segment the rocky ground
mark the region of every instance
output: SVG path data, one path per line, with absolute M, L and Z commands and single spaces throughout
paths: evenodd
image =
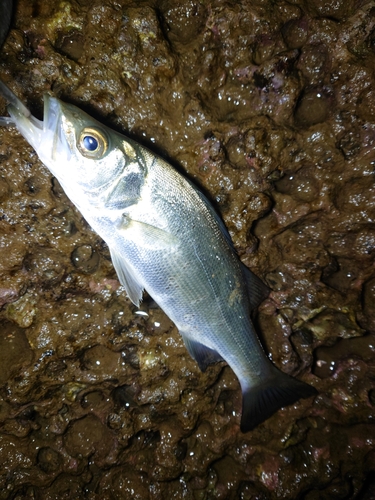
M 11 127 L 0 132 L 0 499 L 173 499 L 211 500 L 336 499 L 375 499 L 375 270 L 375 2 L 306 0 L 205 1 L 191 0 L 140 1 L 112 0 L 69 0 L 58 2 L 19 0 L 10 32 L 0 54 L 0 76 L 40 119 L 45 91 L 86 110 L 107 125 L 124 132 L 163 156 L 200 186 L 221 213 L 242 261 L 269 284 L 272 293 L 259 309 L 255 323 L 267 351 L 277 367 L 317 387 L 319 395 L 286 408 L 246 435 L 240 432 L 241 395 L 237 379 L 225 363 L 211 366 L 203 375 L 188 354 L 174 325 L 147 296 L 140 309 L 131 304 L 117 280 L 106 246 L 88 226 L 26 142 Z

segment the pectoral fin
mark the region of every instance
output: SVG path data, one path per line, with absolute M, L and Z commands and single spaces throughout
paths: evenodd
M 204 373 L 209 365 L 216 362 L 223 361 L 223 358 L 215 351 L 196 341 L 191 339 L 188 335 L 185 334 L 180 331 L 187 349 L 192 357 L 198 364 L 199 368 Z
M 124 233 L 124 237 L 133 241 L 141 248 L 155 250 L 162 249 L 164 250 L 171 249 L 177 245 L 178 241 L 175 236 L 165 230 L 144 222 L 135 220 L 124 214 L 123 218 L 123 222 L 119 228 L 119 231 Z
M 127 294 L 129 298 L 138 308 L 142 299 L 143 291 L 143 286 L 139 282 L 135 274 L 126 263 L 125 259 L 114 250 L 110 249 L 111 256 L 112 262 L 117 274 L 118 278 L 120 282 L 125 288 Z

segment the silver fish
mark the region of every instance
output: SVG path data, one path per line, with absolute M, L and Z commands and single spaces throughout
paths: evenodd
M 3 118 L 1 124 L 14 125 L 35 150 L 43 163 L 59 181 L 68 196 L 92 227 L 107 242 L 119 280 L 133 303 L 139 306 L 144 289 L 148 292 L 176 325 L 190 354 L 197 362 L 203 372 L 210 363 L 226 360 L 240 381 L 243 395 L 241 430 L 246 432 L 265 420 L 280 408 L 315 394 L 314 388 L 279 371 L 265 355 L 250 319 L 251 310 L 265 298 L 267 287 L 241 263 L 236 254 L 229 235 L 222 222 L 204 195 L 165 161 L 134 141 L 106 127 L 76 107 L 48 95 L 44 95 L 44 121 L 37 120 L 11 91 L 1 82 L 0 92 L 7 101 L 10 118 Z

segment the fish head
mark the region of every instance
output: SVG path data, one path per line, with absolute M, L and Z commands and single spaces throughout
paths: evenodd
M 41 160 L 58 180 L 67 194 L 80 209 L 83 198 L 98 207 L 121 209 L 133 203 L 138 198 L 147 172 L 147 151 L 137 145 L 130 139 L 102 124 L 74 105 L 66 103 L 48 94 L 44 94 L 44 112 L 43 121 L 36 119 L 23 104 L 4 84 L 0 82 L 0 91 L 10 103 L 7 108 L 11 118 L 5 120 L 7 124 L 14 124 L 20 132 L 35 150 Z
M 44 114 L 42 139 L 38 147 L 34 146 L 38 155 L 43 162 L 57 178 L 64 187 L 69 186 L 68 191 L 74 186 L 79 191 L 86 195 L 97 196 L 108 191 L 112 184 L 129 169 L 131 161 L 123 144 L 126 139 L 99 122 L 77 107 L 46 94 L 44 98 Z

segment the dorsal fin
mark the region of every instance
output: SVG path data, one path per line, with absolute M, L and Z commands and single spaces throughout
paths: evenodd
M 253 310 L 262 303 L 269 294 L 270 290 L 268 286 L 264 284 L 262 280 L 253 273 L 243 264 L 241 264 L 241 269 L 247 286 L 248 294 L 250 305 L 250 309 Z

